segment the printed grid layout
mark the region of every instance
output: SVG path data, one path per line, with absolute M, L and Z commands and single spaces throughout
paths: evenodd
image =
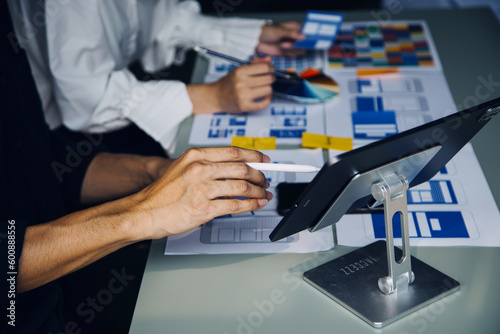
M 343 26 L 338 33 L 335 43 L 328 52 L 329 65 L 332 67 L 369 67 L 392 66 L 413 66 L 430 67 L 435 65 L 429 42 L 425 33 L 424 27 L 420 23 L 396 24 L 381 25 L 375 24 L 368 25 L 362 24 L 357 24 L 350 27 Z

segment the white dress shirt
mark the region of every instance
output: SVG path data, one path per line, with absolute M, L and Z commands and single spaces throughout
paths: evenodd
M 138 59 L 146 71 L 153 72 L 180 61 L 185 50 L 195 45 L 200 45 L 244 59 L 254 53 L 264 20 L 209 17 L 201 14 L 199 5 L 196 1 L 156 0 L 47 0 L 43 8 L 38 1 L 26 0 L 10 0 L 11 10 L 15 16 L 23 18 L 22 24 L 16 23 L 16 33 L 21 33 L 20 44 L 26 48 L 43 105 L 47 123 L 52 129 L 62 124 L 71 130 L 95 133 L 104 133 L 120 129 L 133 122 L 161 144 L 169 153 L 173 152 L 179 124 L 191 114 L 193 107 L 185 86 L 182 82 L 170 80 L 138 81 L 126 67 Z M 36 22 L 42 13 L 46 23 Z

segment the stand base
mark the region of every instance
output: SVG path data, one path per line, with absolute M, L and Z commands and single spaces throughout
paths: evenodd
M 411 258 L 412 268 L 415 275 L 415 282 L 409 285 L 407 291 L 385 295 L 379 289 L 377 284 L 378 278 L 387 276 L 387 253 L 385 241 L 378 241 L 308 271 L 304 273 L 304 279 L 309 283 L 374 327 L 380 328 L 458 290 L 461 286 L 458 282 L 414 257 Z M 396 247 L 396 260 L 401 257 L 402 251 Z

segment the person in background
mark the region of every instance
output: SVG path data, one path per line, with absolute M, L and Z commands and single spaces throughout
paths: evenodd
M 211 17 L 200 14 L 200 4 L 194 1 L 160 0 L 86 0 L 64 1 L 48 0 L 35 2 L 28 0 L 9 0 L 12 8 L 19 40 L 27 52 L 41 97 L 47 122 L 52 129 L 56 128 L 75 139 L 84 138 L 74 133 L 104 134 L 103 140 L 112 150 L 125 151 L 129 147 L 139 146 L 132 153 L 162 154 L 164 150 L 173 153 L 180 123 L 189 115 L 202 113 L 258 111 L 270 104 L 274 77 L 270 57 L 260 58 L 252 64 L 238 67 L 215 83 L 186 85 L 180 81 L 160 80 L 139 81 L 128 68 L 130 64 L 139 61 L 146 72 L 153 73 L 181 60 L 186 49 L 199 45 L 242 59 L 247 59 L 256 52 L 269 55 L 292 55 L 299 51 L 293 49 L 293 42 L 303 37 L 298 22 L 274 24 L 264 20 L 252 19 Z

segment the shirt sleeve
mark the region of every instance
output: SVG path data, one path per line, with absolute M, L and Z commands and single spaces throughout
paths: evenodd
M 81 198 L 81 192 L 85 175 L 90 164 L 97 154 L 105 150 L 101 145 L 102 136 L 98 135 L 88 135 L 86 140 L 75 142 L 57 131 L 50 131 L 51 152 L 54 160 L 51 164 L 52 169 L 56 175 L 57 181 L 60 183 L 63 196 L 64 206 L 67 212 L 71 212 L 82 209 Z
M 177 81 L 169 81 L 139 82 L 127 68 L 126 54 L 120 57 L 121 43 L 128 43 L 113 25 L 120 25 L 120 21 L 113 12 L 104 11 L 97 0 L 70 2 L 60 7 L 60 14 L 51 17 L 47 15 L 47 40 L 49 64 L 53 78 L 54 93 L 62 118 L 63 124 L 71 130 L 89 132 L 108 132 L 124 127 L 132 121 L 136 124 L 168 150 L 172 149 L 179 126 L 183 119 L 192 114 L 192 104 L 184 84 Z
M 174 63 L 183 61 L 183 51 L 196 45 L 200 45 L 232 56 L 241 59 L 247 59 L 255 53 L 255 49 L 259 41 L 262 27 L 268 21 L 259 19 L 235 18 L 226 18 L 202 15 L 200 5 L 195 1 L 184 1 L 173 6 L 168 4 L 169 0 L 158 3 L 153 20 L 152 33 L 153 37 L 149 46 L 142 58 L 142 62 L 145 69 L 152 72 Z

